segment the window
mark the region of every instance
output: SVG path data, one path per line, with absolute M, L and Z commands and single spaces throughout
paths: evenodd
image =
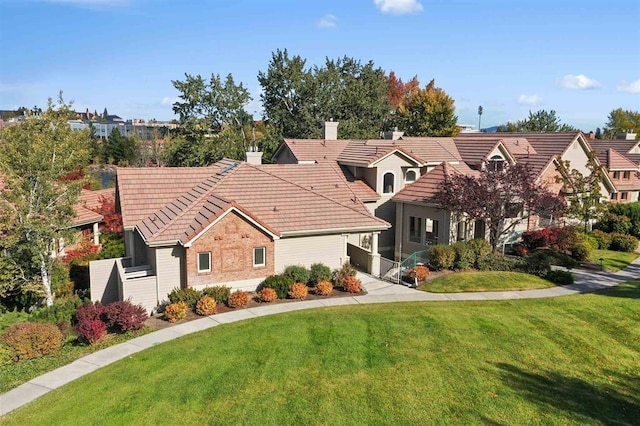
M 415 181 L 416 179 L 416 172 L 412 170 L 408 170 L 406 174 L 405 180 L 407 183 L 411 183 Z
M 199 253 L 198 254 L 198 271 L 199 273 L 206 272 L 211 272 L 211 252 L 201 252 Z
M 614 192 L 612 193 L 611 194 L 611 200 L 617 200 L 617 196 L 618 194 Z
M 438 244 L 438 238 L 439 222 L 436 220 L 428 219 L 428 217 L 425 221 L 425 244 L 427 245 Z
M 422 222 L 422 218 L 410 216 L 409 219 L 409 241 L 419 243 L 421 242 Z
M 630 171 L 624 171 L 623 174 L 623 179 L 628 180 L 630 179 Z
M 393 173 L 392 172 L 388 172 L 384 174 L 383 179 L 383 193 L 393 193 L 394 191 L 394 183 L 395 177 Z
M 621 200 L 627 200 L 628 194 L 627 192 L 621 192 Z
M 457 225 L 457 241 L 462 241 L 466 240 L 467 232 L 467 222 L 465 221 L 459 221 Z
M 504 168 L 504 162 L 505 162 L 503 158 L 497 155 L 490 158 L 489 163 L 489 167 L 491 171 L 498 172 L 502 171 Z
M 613 174 L 613 179 L 617 179 L 616 180 L 620 178 L 620 173 L 619 171 L 615 171 Z
M 253 266 L 256 267 L 261 267 L 266 265 L 266 247 L 258 247 L 253 249 Z

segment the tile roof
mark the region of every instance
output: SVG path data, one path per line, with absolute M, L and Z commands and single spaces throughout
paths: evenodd
M 639 166 L 612 148 L 607 150 L 607 161 L 602 164 L 606 165 L 609 170 L 637 170 Z
M 404 149 L 404 150 L 421 158 L 426 162 L 431 163 L 452 162 L 461 161 L 462 158 L 456 145 L 453 138 L 447 137 L 403 137 L 395 142 Z
M 313 139 L 285 139 L 284 143 L 291 151 L 298 161 L 302 161 L 306 162 L 311 161 L 321 162 L 328 161 L 335 161 L 340 154 L 349 143 L 351 140 L 335 140 Z
M 75 216 L 72 222 L 73 226 L 81 226 L 101 222 L 104 218 L 102 215 L 91 210 L 78 203 L 79 204 L 74 205 Z
M 628 152 L 636 146 L 638 142 L 637 141 L 615 140 L 610 141 L 600 140 L 590 140 L 589 142 L 601 163 L 611 170 L 616 168 L 623 169 L 637 169 L 640 162 L 640 154 L 629 154 Z
M 100 197 L 110 197 L 115 199 L 115 188 L 106 188 L 108 189 L 96 190 L 92 190 L 82 189 L 80 194 L 77 201 L 89 209 L 95 209 L 100 207 Z
M 441 185 L 444 180 L 445 175 L 458 174 L 477 176 L 479 172 L 471 169 L 464 163 L 455 164 L 443 163 L 435 167 L 430 172 L 426 173 L 413 183 L 406 186 L 392 198 L 393 201 L 400 202 L 431 202 L 435 194 L 439 192 Z
M 377 161 L 397 151 L 402 153 L 414 160 L 417 164 L 421 164 L 425 162 L 415 154 L 408 151 L 397 141 L 378 139 L 380 140 L 366 140 L 350 141 L 338 157 L 337 161 L 342 164 L 354 165 L 367 167 L 373 164 Z
M 210 176 L 214 175 L 235 162 L 231 160 L 223 160 L 214 166 L 198 168 L 179 167 L 175 168 L 166 167 L 156 168 L 117 168 L 117 189 L 119 196 L 120 208 L 125 229 L 130 229 L 147 217 L 163 207 L 168 203 L 176 199 Z
M 379 230 L 389 228 L 389 224 L 373 216 L 362 203 L 357 191 L 353 190 L 353 182 L 348 182 L 339 167 L 332 163 L 293 165 L 251 165 L 247 163 L 231 163 L 237 166 L 230 169 L 231 164 L 226 162 L 198 170 L 183 168 L 180 173 L 196 176 L 205 175 L 200 181 L 143 218 L 137 220 L 127 217 L 127 222 L 136 224 L 140 232 L 149 243 L 176 241 L 185 244 L 211 223 L 233 207 L 249 217 L 274 235 L 316 232 L 338 232 L 345 229 Z M 126 192 L 120 192 L 121 204 L 129 206 L 123 212 L 123 219 L 132 211 L 135 219 L 141 215 L 136 210 L 138 206 L 146 211 L 146 199 L 137 196 L 139 192 L 162 193 L 164 181 L 156 181 L 154 175 L 142 173 L 145 169 L 127 171 L 128 186 Z M 180 179 L 179 174 L 172 174 L 176 179 Z

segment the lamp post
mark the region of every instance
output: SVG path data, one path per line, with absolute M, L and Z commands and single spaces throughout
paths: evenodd
M 478 113 L 479 117 L 478 122 L 478 131 L 481 131 L 481 116 L 483 112 L 483 108 L 484 107 L 480 106 L 478 108 Z
M 601 267 L 601 271 L 604 271 L 604 260 L 601 256 L 599 259 Z

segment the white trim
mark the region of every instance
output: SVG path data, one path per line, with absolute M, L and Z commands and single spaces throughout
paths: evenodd
M 262 267 L 266 266 L 266 249 L 265 245 L 260 247 L 254 247 L 253 250 L 253 267 L 255 268 Z M 262 252 L 263 262 L 259 264 L 256 263 L 256 250 L 260 250 L 261 248 Z
M 406 170 L 404 180 L 405 183 L 413 183 L 418 180 L 418 179 L 420 176 L 419 172 L 412 168 Z M 414 175 L 414 179 L 412 180 L 408 180 L 407 177 L 410 174 L 408 173 L 413 173 Z
M 384 194 L 394 194 L 397 192 L 396 189 L 396 175 L 394 171 L 389 170 L 382 173 L 382 189 L 381 193 Z M 385 176 L 389 173 L 393 175 L 393 190 L 390 192 L 386 192 L 385 189 Z
M 376 164 L 392 155 L 392 154 L 396 153 L 400 154 L 406 158 L 412 160 L 412 161 L 417 167 L 422 165 L 422 163 L 418 161 L 417 160 L 417 159 L 397 148 L 395 148 L 395 149 L 382 157 L 369 164 L 368 163 L 368 168 L 373 168 Z
M 208 251 L 204 252 L 198 252 L 197 257 L 197 272 L 200 273 L 206 273 L 211 272 L 212 268 L 212 256 L 211 251 Z M 208 261 L 209 265 L 208 269 L 202 269 L 201 266 L 201 260 L 200 256 L 204 254 L 208 256 Z
M 232 211 L 237 213 L 244 218 L 264 232 L 271 236 L 275 240 L 280 238 L 252 218 L 241 211 L 235 207 L 229 209 L 208 225 L 194 237 L 183 245 L 184 247 L 188 248 L 198 239 L 216 224 L 222 219 L 232 212 Z

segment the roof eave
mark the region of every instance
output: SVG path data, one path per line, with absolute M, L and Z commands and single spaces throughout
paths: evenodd
M 390 224 L 386 223 L 385 225 L 381 224 L 377 226 L 355 227 L 341 228 L 319 229 L 306 230 L 296 231 L 292 231 L 282 232 L 281 235 L 282 238 L 290 237 L 307 236 L 317 235 L 338 234 L 342 234 L 346 233 L 350 234 L 354 233 L 371 232 L 381 231 L 386 230 L 391 228 Z

